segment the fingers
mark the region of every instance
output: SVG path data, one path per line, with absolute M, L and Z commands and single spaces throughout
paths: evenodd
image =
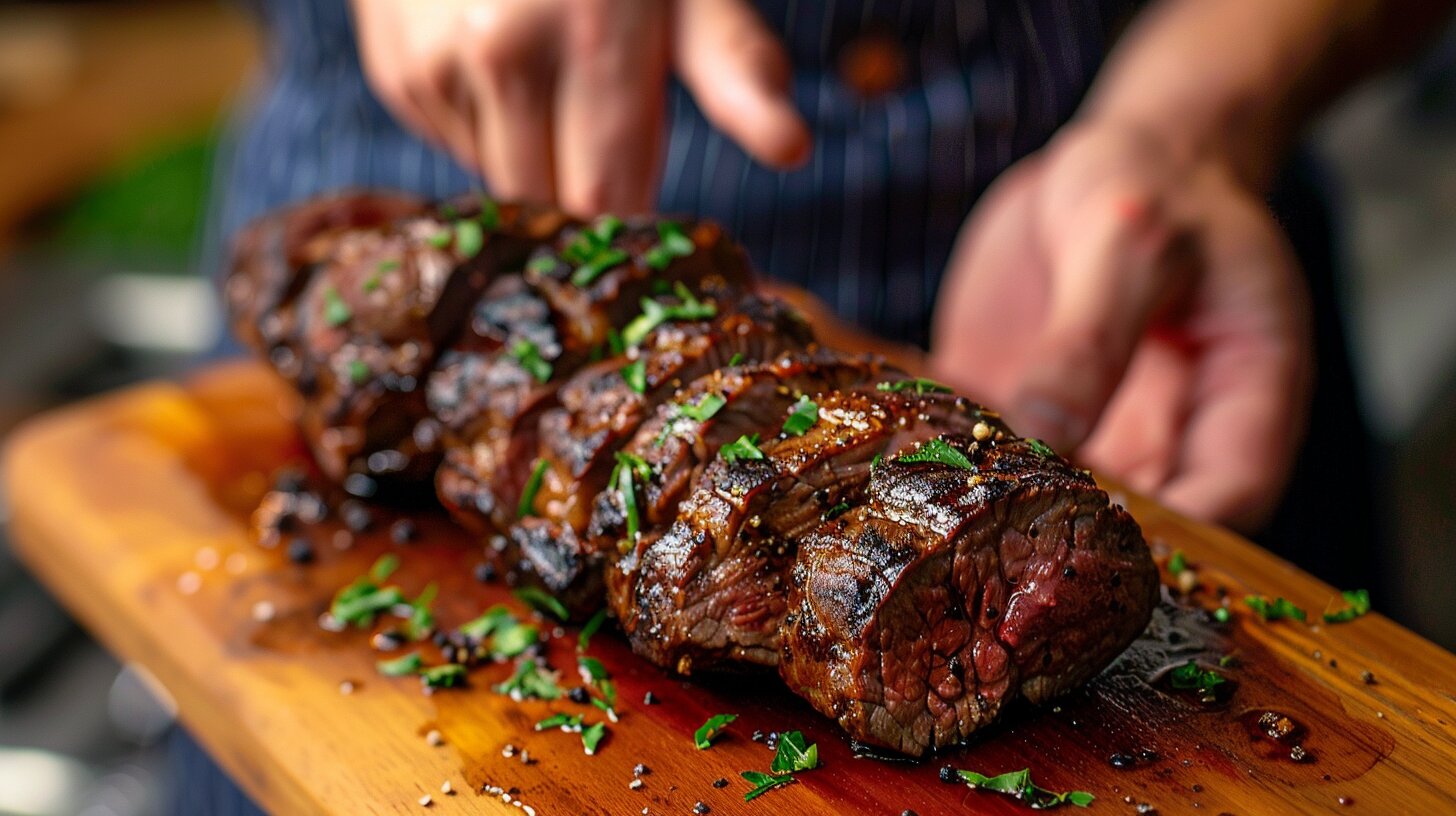
M 664 0 L 635 0 L 630 10 L 606 2 L 582 3 L 565 22 L 565 58 L 556 87 L 554 144 L 559 201 L 565 210 L 584 215 L 601 212 L 640 213 L 650 209 L 657 184 L 662 146 L 668 30 Z
M 1060 227 L 1067 232 L 1047 245 L 1054 248 L 1051 255 L 1051 292 L 1044 323 L 1026 358 L 1035 362 L 1025 373 L 1009 408 L 1021 433 L 1042 438 L 1054 447 L 1073 448 L 1089 435 L 1122 378 L 1153 313 L 1170 300 L 1174 291 L 1183 285 L 1179 266 L 1171 262 L 1176 246 L 1173 229 L 1161 215 L 1136 199 L 1099 196 L 1100 207 L 1087 207 L 1084 223 Z
M 808 129 L 789 96 L 789 61 L 781 45 L 747 2 L 740 0 L 683 0 L 677 8 L 672 45 L 674 63 L 683 82 L 710 121 L 762 163 L 779 167 L 797 166 L 807 160 L 812 144 Z
M 518 4 L 477 4 L 464 13 L 466 51 L 461 56 L 462 71 L 473 100 L 472 143 L 493 194 L 505 198 L 553 203 L 556 191 L 553 174 L 551 90 L 551 65 L 555 56 L 548 46 L 553 20 L 544 6 L 522 6 Z
M 1200 297 L 1199 314 L 1188 327 L 1201 351 L 1180 458 L 1174 474 L 1158 495 L 1166 504 L 1194 517 L 1217 520 L 1240 529 L 1253 530 L 1264 522 L 1277 504 L 1303 436 L 1311 379 L 1307 294 L 1292 255 L 1276 225 L 1261 212 L 1258 202 L 1250 202 L 1235 224 L 1218 231 L 1231 241 L 1211 248 L 1210 266 L 1216 270 L 1217 285 Z

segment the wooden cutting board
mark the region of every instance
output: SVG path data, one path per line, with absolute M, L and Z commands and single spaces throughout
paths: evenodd
M 182 721 L 258 802 L 278 814 L 521 813 L 516 801 L 542 814 L 689 814 L 700 801 L 714 814 L 1021 813 L 1017 801 L 937 779 L 944 764 L 992 775 L 1029 767 L 1038 784 L 1056 790 L 1079 789 L 1094 793 L 1093 813 L 1132 813 L 1143 803 L 1162 813 L 1454 813 L 1456 805 L 1456 658 L 1377 614 L 1339 625 L 1259 621 L 1239 602 L 1227 627 L 1207 622 L 1220 590 L 1237 600 L 1250 592 L 1290 598 L 1316 621 L 1335 591 L 1232 534 L 1191 522 L 1132 495 L 1125 498 L 1159 555 L 1181 548 L 1201 585 L 1186 603 L 1160 609 L 1150 633 L 1107 673 L 1054 707 L 1019 710 L 971 746 L 918 765 L 856 757 L 838 729 L 768 678 L 675 679 L 635 658 L 616 634 L 599 634 L 590 647 L 617 679 L 624 710 L 596 756 L 586 756 L 576 735 L 533 731 L 532 724 L 555 711 L 595 712 L 569 703 L 514 702 L 490 689 L 510 667 L 476 669 L 468 687 L 423 696 L 417 680 L 379 677 L 365 632 L 324 632 L 316 622 L 332 594 L 388 550 L 403 561 L 395 580 L 409 593 L 438 580 L 440 622 L 457 625 L 498 600 L 514 604 L 507 588 L 475 581 L 476 545 L 439 518 L 422 518 L 416 542 L 396 545 L 385 533 L 359 537 L 349 550 L 336 549 L 327 523 L 315 531 L 318 562 L 302 567 L 251 542 L 247 519 L 275 468 L 301 454 L 289 417 L 294 407 L 284 387 L 258 366 L 240 363 L 210 371 L 180 385 L 150 384 L 36 419 L 11 439 L 4 463 L 16 548 L 38 575 L 112 650 L 148 671 L 176 704 Z M 822 767 L 748 804 L 739 771 L 768 769 L 773 753 L 751 735 L 793 729 L 819 745 Z M 1231 699 L 1210 707 L 1165 686 L 1157 671 L 1195 656 L 1212 663 L 1230 654 Z M 741 715 L 713 749 L 696 751 L 691 734 L 709 715 Z M 1287 715 L 1302 731 L 1284 744 L 1259 735 L 1255 720 L 1265 710 Z M 574 632 L 567 630 L 548 656 L 571 674 Z M 638 762 L 651 768 L 639 789 L 628 788 Z M 277 610 L 271 620 L 254 619 L 261 601 Z M 532 762 L 508 755 L 507 745 L 526 749 Z M 1304 762 L 1290 758 L 1295 743 L 1304 748 Z M 661 704 L 641 703 L 650 690 Z

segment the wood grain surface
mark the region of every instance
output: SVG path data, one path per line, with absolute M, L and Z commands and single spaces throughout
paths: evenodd
M 1160 557 L 1180 548 L 1198 575 L 1196 590 L 1159 610 L 1149 634 L 1096 681 L 1050 708 L 1017 710 L 972 745 L 917 765 L 856 757 L 838 729 L 784 690 L 774 677 L 672 678 L 634 657 L 616 634 L 598 634 L 589 648 L 615 675 L 623 712 L 596 756 L 586 756 L 574 734 L 532 731 L 533 723 L 555 711 L 595 712 L 566 702 L 514 702 L 489 688 L 510 671 L 506 665 L 473 670 L 469 687 L 424 695 L 415 679 L 380 677 L 366 632 L 331 633 L 317 625 L 330 597 L 388 549 L 403 562 L 394 579 L 408 594 L 438 580 L 440 622 L 457 625 L 499 600 L 518 606 L 504 586 L 475 581 L 478 546 L 439 517 L 421 517 L 418 540 L 399 545 L 380 532 L 337 549 L 328 521 L 308 533 L 320 554 L 315 564 L 299 566 L 251 541 L 247 519 L 278 465 L 300 457 L 288 391 L 259 366 L 240 364 L 214 369 L 182 385 L 152 384 L 72 407 L 31 423 L 10 440 L 3 465 L 16 547 L 26 562 L 85 624 L 118 654 L 147 670 L 175 703 L 183 722 L 261 805 L 279 814 L 522 813 L 516 801 L 542 814 L 689 814 L 700 801 L 714 814 L 1017 813 L 1025 808 L 1014 800 L 937 779 L 942 765 L 994 774 L 1026 768 L 1046 788 L 1089 790 L 1094 813 L 1133 813 L 1144 803 L 1160 813 L 1454 813 L 1456 804 L 1456 658 L 1375 613 L 1341 626 L 1317 623 L 1334 590 L 1232 534 L 1188 521 L 1135 496 L 1124 497 Z M 752 733 L 799 729 L 820 747 L 822 766 L 748 804 L 740 770 L 768 770 L 772 754 Z M 1168 689 L 1162 670 L 1196 656 L 1214 666 L 1226 654 L 1233 695 L 1213 707 Z M 1260 621 L 1238 602 L 1227 626 L 1209 622 L 1221 594 L 1284 596 L 1310 612 L 1311 623 Z M 1265 710 L 1288 715 L 1303 731 L 1287 743 L 1266 739 L 1250 724 Z M 691 733 L 719 711 L 741 715 L 711 750 L 695 750 Z M 567 630 L 547 656 L 571 674 L 575 634 Z M 628 788 L 638 762 L 650 767 L 639 790 Z M 508 745 L 528 750 L 531 763 L 503 755 Z M 260 601 L 277 611 L 270 621 L 254 619 Z M 423 735 L 434 729 L 445 742 L 431 746 Z M 1290 758 L 1295 743 L 1304 748 L 1304 762 Z M 483 786 L 513 790 L 503 800 Z M 662 702 L 643 705 L 648 690 Z

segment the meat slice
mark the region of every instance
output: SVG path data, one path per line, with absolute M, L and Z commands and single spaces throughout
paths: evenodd
M 459 333 L 473 305 L 493 279 L 524 264 L 531 250 L 557 233 L 567 221 L 557 212 L 496 203 L 477 198 L 444 205 L 430 215 L 403 219 L 377 229 L 352 229 L 340 234 L 296 302 L 297 322 L 292 345 L 299 360 L 299 386 L 305 397 L 302 424 L 322 470 L 337 481 L 352 473 L 364 473 L 388 487 L 427 485 L 438 460 L 431 433 L 416 434 L 417 425 L 429 416 L 423 385 L 445 345 Z
M 644 536 L 607 574 L 609 601 L 638 654 L 683 673 L 733 661 L 773 666 L 778 662 L 779 632 L 786 605 L 787 572 L 799 540 L 826 519 L 860 501 L 876 460 L 944 432 L 971 433 L 975 427 L 1002 429 L 995 419 L 964 399 L 947 394 L 873 390 L 828 392 L 816 396 L 817 420 L 802 436 L 786 435 L 760 443 L 756 453 L 741 445 L 732 462 L 720 451 L 697 479 L 661 537 Z
M 745 258 L 716 227 L 647 221 L 628 224 L 609 217 L 565 232 L 548 248 L 540 248 L 526 267 L 522 297 L 532 305 L 509 327 L 479 319 L 443 360 L 429 387 L 433 408 L 446 419 L 444 436 L 449 448 L 437 479 L 439 497 L 463 525 L 478 531 L 506 531 L 520 516 L 520 501 L 539 453 L 541 417 L 558 404 L 558 387 L 589 359 L 611 352 L 614 342 L 637 350 L 676 326 L 718 316 L 753 283 Z M 506 567 L 515 555 L 514 551 L 499 556 Z
M 584 535 L 598 494 L 604 489 L 616 463 L 614 455 L 661 404 L 669 402 L 684 384 L 734 363 L 744 365 L 774 358 L 783 353 L 805 348 L 813 342 L 810 330 L 797 311 L 779 301 L 749 296 L 739 301 L 736 309 L 709 321 L 665 324 L 628 355 L 597 363 L 579 372 L 559 390 L 560 405 L 544 414 L 539 425 L 541 474 L 532 509 L 534 516 L 523 519 L 511 529 L 511 537 L 551 590 L 569 594 L 587 566 Z
M 946 435 L 903 457 L 887 459 L 872 475 L 866 500 L 840 517 L 827 521 L 799 543 L 788 592 L 788 610 L 779 645 L 779 671 L 788 685 L 858 740 L 916 756 L 963 741 L 1019 696 L 1037 704 L 1090 679 L 1134 640 L 1148 621 L 1157 597 L 1157 571 L 1135 521 L 1090 479 L 1035 441 L 984 435 Z
M 242 228 L 233 240 L 231 268 L 222 289 L 236 335 L 272 363 L 285 378 L 295 379 L 299 372 L 299 360 L 285 344 L 293 337 L 293 302 L 342 235 L 352 230 L 381 228 L 401 219 L 425 215 L 428 206 L 423 200 L 401 193 L 353 190 L 314 199 L 264 215 Z

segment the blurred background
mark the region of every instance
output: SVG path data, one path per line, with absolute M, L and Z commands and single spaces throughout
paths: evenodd
M 224 327 L 202 252 L 207 193 L 223 124 L 262 70 L 261 37 L 241 5 L 210 0 L 147 2 L 0 3 L 0 437 L 32 413 L 137 380 L 182 374 L 213 348 Z M 1341 102 L 1311 133 L 1311 147 L 1334 181 L 1350 309 L 1347 314 L 1365 410 L 1379 440 L 1387 585 L 1371 588 L 1377 608 L 1449 649 L 1456 644 L 1456 449 L 1456 37 L 1449 33 L 1438 47 L 1406 69 L 1367 84 Z M 142 814 L 156 812 L 168 774 L 159 740 L 171 721 L 147 690 L 145 678 L 119 664 L 77 627 L 10 556 L 0 504 L 0 814 Z

